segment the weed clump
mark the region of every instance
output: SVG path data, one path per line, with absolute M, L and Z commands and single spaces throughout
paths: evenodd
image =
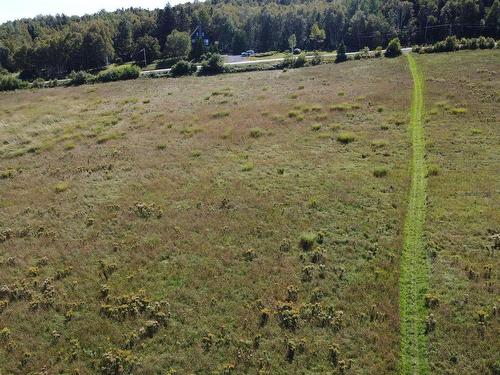
M 54 188 L 54 189 L 56 193 L 60 193 L 64 192 L 69 189 L 69 182 L 65 181 L 64 182 L 60 182 L 55 185 Z
M 343 132 L 339 134 L 338 133 L 337 140 L 338 142 L 344 144 L 348 144 L 354 142 L 356 138 L 354 134 L 349 132 Z
M 296 346 L 294 342 L 292 341 L 288 341 L 287 344 L 286 354 L 286 358 L 287 362 L 292 363 L 294 359 L 296 351 Z
M 247 249 L 249 250 L 245 250 L 244 254 L 243 252 L 243 257 L 245 260 L 249 262 L 252 261 L 257 258 L 257 255 L 254 249 Z
M 258 138 L 262 136 L 263 134 L 263 133 L 262 129 L 258 128 L 252 128 L 250 131 L 250 137 L 254 138 Z
M 432 294 L 426 294 L 424 298 L 425 298 L 425 306 L 428 308 L 435 308 L 439 306 L 439 298 L 436 296 Z
M 289 252 L 291 249 L 291 245 L 290 240 L 286 239 L 283 239 L 280 245 L 280 251 L 285 252 Z
M 141 202 L 137 202 L 133 208 L 132 207 L 132 212 L 138 217 L 144 219 L 148 219 L 152 217 L 157 217 L 155 218 L 160 219 L 163 215 L 163 211 L 159 206 L 154 203 L 149 203 L 151 204 Z
M 438 176 L 439 174 L 439 167 L 437 165 L 433 164 L 429 166 L 427 170 L 427 177 L 431 177 Z
M 433 314 L 429 314 L 426 320 L 425 333 L 428 334 L 434 331 L 435 330 L 436 322 L 436 321 Z
M 332 366 L 337 367 L 337 366 L 339 363 L 339 359 L 340 353 L 338 345 L 334 344 L 330 346 L 328 355 L 329 361 L 332 365 Z
M 293 308 L 291 304 L 287 302 L 283 302 L 278 305 L 277 312 L 278 321 L 281 327 L 290 331 L 294 331 L 298 328 L 299 324 L 299 311 Z
M 229 116 L 229 112 L 225 111 L 222 111 L 214 113 L 210 116 L 214 119 L 221 118 L 223 118 Z
M 289 285 L 287 289 L 287 296 L 286 301 L 289 302 L 296 302 L 298 298 L 298 295 L 299 289 L 293 285 Z
M 15 173 L 15 170 L 11 169 L 8 169 L 0 171 L 0 179 L 6 179 L 13 178 Z
M 357 109 L 361 108 L 360 107 L 358 104 L 342 103 L 340 104 L 335 104 L 330 106 L 330 110 L 333 111 L 337 111 L 341 112 L 346 111 Z
M 118 350 L 104 353 L 100 361 L 99 365 L 100 373 L 103 375 L 114 375 L 131 374 L 133 370 L 137 363 L 135 358 L 130 351 Z
M 248 172 L 253 170 L 254 168 L 254 164 L 250 162 L 243 164 L 241 168 L 241 171 L 244 172 Z
M 260 310 L 259 325 L 260 327 L 264 327 L 267 323 L 269 321 L 270 315 L 271 314 L 268 308 L 263 308 L 261 309 Z
M 387 168 L 383 167 L 379 167 L 375 169 L 374 168 L 373 175 L 378 178 L 386 177 L 388 175 L 388 171 Z
M 311 250 L 312 249 L 317 238 L 317 234 L 309 232 L 302 234 L 299 240 L 299 246 L 302 250 L 307 251 Z
M 312 265 L 307 265 L 302 268 L 302 275 L 301 280 L 304 282 L 308 282 L 312 281 L 315 269 L 316 268 Z

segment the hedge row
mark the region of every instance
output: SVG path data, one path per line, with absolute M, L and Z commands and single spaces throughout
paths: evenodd
M 497 44 L 493 38 L 479 37 L 480 38 L 458 39 L 454 36 L 449 36 L 443 41 L 441 41 L 429 46 L 414 46 L 412 50 L 417 53 L 430 53 L 449 52 L 461 50 L 491 49 L 498 47 Z

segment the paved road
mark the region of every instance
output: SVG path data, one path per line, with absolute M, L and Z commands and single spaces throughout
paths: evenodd
M 247 60 L 236 61 L 232 61 L 224 64 L 225 66 L 248 65 L 267 63 L 275 63 L 282 62 L 285 58 L 271 58 L 269 59 Z M 141 72 L 141 75 L 148 76 L 146 75 L 157 73 L 166 73 L 170 72 L 170 68 L 166 69 L 160 69 L 145 71 Z M 336 53 L 331 53 L 327 54 L 320 55 L 324 58 L 336 57 Z M 401 50 L 405 53 L 411 52 L 411 48 L 404 48 Z M 348 56 L 354 56 L 359 52 L 351 52 L 346 54 Z M 310 60 L 315 56 L 307 54 L 306 59 Z M 197 65 L 197 68 L 200 69 L 201 65 Z

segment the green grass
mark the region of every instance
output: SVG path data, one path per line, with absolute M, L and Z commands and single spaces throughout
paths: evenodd
M 401 349 L 400 356 L 400 373 L 405 375 L 430 373 L 428 361 L 428 344 L 426 326 L 427 311 L 425 306 L 424 297 L 429 287 L 429 266 L 424 239 L 424 232 L 426 205 L 426 183 L 425 142 L 423 125 L 424 107 L 424 79 L 421 71 L 412 55 L 408 53 L 408 60 L 414 84 L 412 99 L 410 127 L 412 147 L 411 178 L 408 207 L 406 214 L 404 228 L 404 241 L 401 265 L 400 284 Z

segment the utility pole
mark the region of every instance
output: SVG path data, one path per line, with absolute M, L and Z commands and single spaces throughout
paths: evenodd
M 143 48 L 144 58 L 144 67 L 148 66 L 147 65 L 147 61 L 146 52 L 145 48 Z

